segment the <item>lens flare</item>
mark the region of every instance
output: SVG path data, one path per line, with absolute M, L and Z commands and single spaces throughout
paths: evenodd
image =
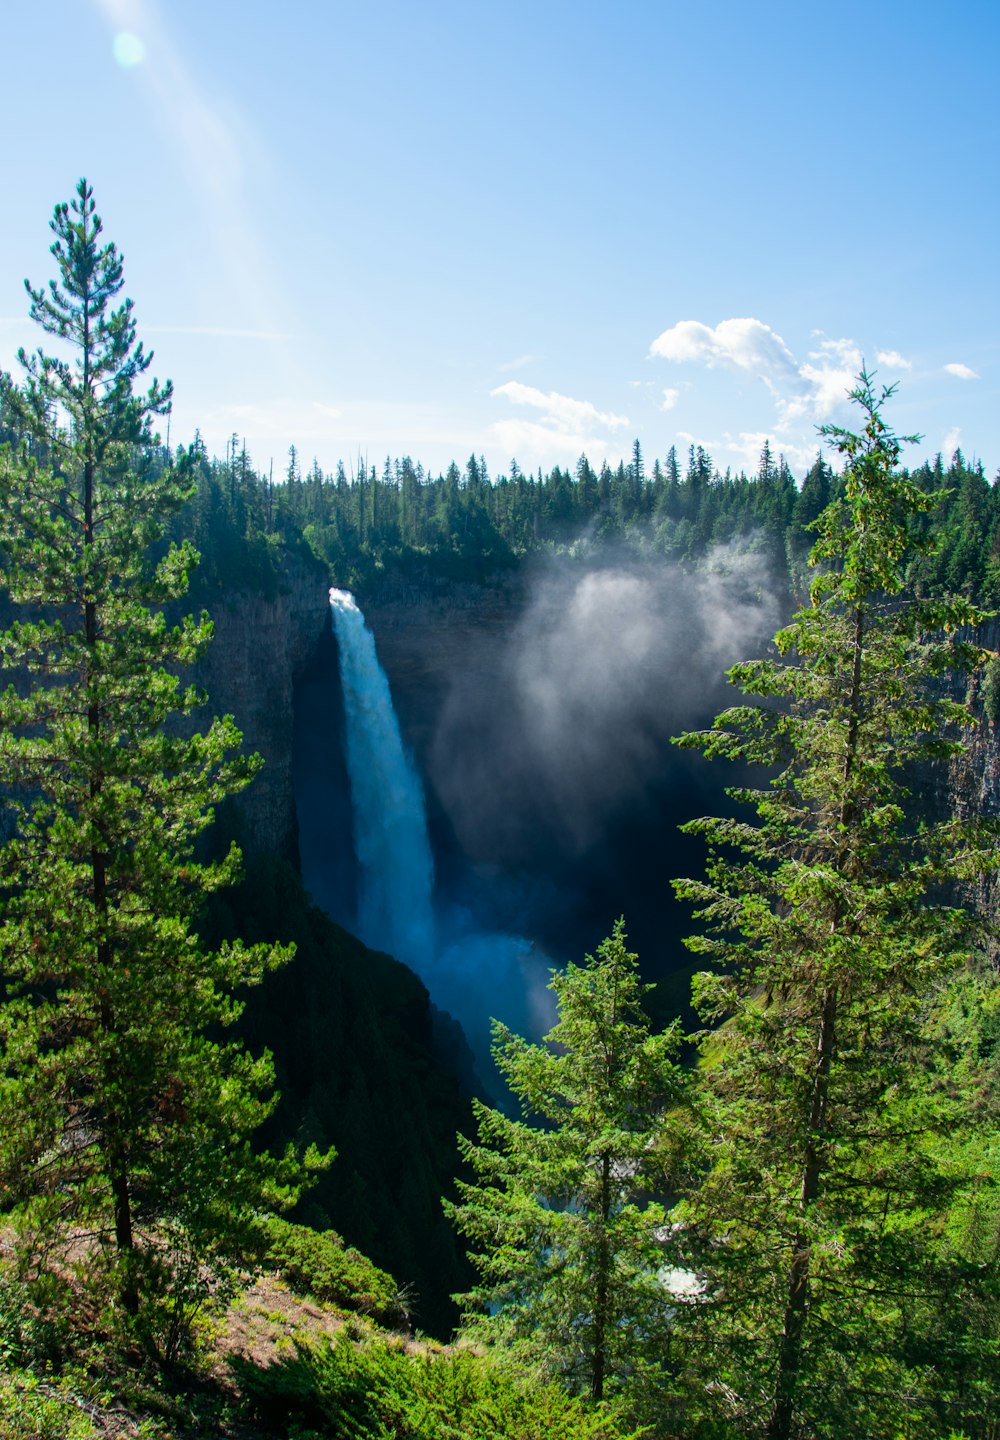
M 123 31 L 115 35 L 113 43 L 113 53 L 118 64 L 124 68 L 131 68 L 142 63 L 145 57 L 145 45 L 139 37 L 132 33 Z

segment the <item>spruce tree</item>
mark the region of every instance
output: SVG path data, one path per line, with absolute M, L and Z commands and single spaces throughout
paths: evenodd
M 597 1400 L 662 1368 L 674 1301 L 660 1274 L 669 1264 L 664 1207 L 649 1195 L 663 1190 L 668 1143 L 663 1117 L 683 1100 L 684 1078 L 674 1058 L 678 1043 L 677 1026 L 655 1035 L 643 1011 L 636 955 L 628 951 L 622 920 L 591 958 L 552 977 L 559 1019 L 540 1045 L 531 1044 L 496 1024 L 494 1058 L 520 1105 L 520 1119 L 477 1100 L 478 1142 L 460 1137 L 460 1150 L 478 1178 L 459 1184 L 460 1204 L 446 1204 L 446 1211 L 475 1247 L 470 1253 L 483 1283 L 467 1297 L 466 1333 L 476 1339 L 509 1345 L 520 1360 L 562 1377 Z
M 168 1346 L 207 1285 L 248 1243 L 252 1208 L 292 1196 L 298 1167 L 252 1154 L 250 1136 L 272 1107 L 271 1064 L 218 1037 L 240 1014 L 232 993 L 287 957 L 280 950 L 234 946 L 206 954 L 191 926 L 197 897 L 235 878 L 237 850 L 210 864 L 194 849 L 218 802 L 248 784 L 260 762 L 239 753 L 240 736 L 230 716 L 197 731 L 189 718 L 205 697 L 176 677 L 211 640 L 208 616 L 168 621 L 162 609 L 183 597 L 195 552 L 163 543 L 165 525 L 190 493 L 186 476 L 166 463 L 152 427 L 170 408 L 171 386 L 142 385 L 151 359 L 137 340 L 131 300 L 115 304 L 124 284 L 116 246 L 104 243 L 91 187 L 81 180 L 72 203 L 57 206 L 51 223 L 57 277 L 44 289 L 29 288 L 32 318 L 59 343 L 60 354 L 20 352 L 24 383 L 3 378 L 3 409 L 20 440 L 0 455 L 0 534 L 7 591 L 18 616 L 0 636 L 7 687 L 0 696 L 0 782 L 15 833 L 0 852 L 0 1183 L 4 1206 L 17 1224 L 24 1267 L 82 1250 L 90 1275 L 105 1278 L 120 1315 L 152 1324 L 166 1316 Z
M 846 462 L 841 496 L 818 517 L 811 600 L 776 637 L 777 656 L 735 666 L 728 674 L 748 699 L 717 717 L 712 731 L 681 738 L 708 755 L 770 767 L 770 784 L 731 792 L 756 808 L 756 820 L 697 820 L 684 828 L 710 844 L 709 880 L 676 882 L 679 895 L 695 901 L 710 933 L 688 942 L 717 965 L 696 980 L 696 1003 L 713 1028 L 704 1038 L 704 1178 L 683 1209 L 683 1224 L 706 1285 L 703 1303 L 684 1309 L 699 1402 L 742 1434 L 770 1437 L 936 1435 L 962 1420 L 979 1340 L 954 1331 L 944 1345 L 932 1318 L 943 1297 L 977 1293 L 996 1281 L 980 1259 L 945 1244 L 946 1217 L 978 1183 L 946 1138 L 970 1123 L 971 1111 L 941 1063 L 933 1025 L 947 988 L 970 952 L 969 916 L 946 901 L 956 879 L 982 862 L 977 835 L 953 819 L 937 820 L 907 787 L 957 750 L 969 716 L 948 689 L 950 677 L 978 666 L 983 653 L 965 637 L 982 615 L 961 598 L 919 602 L 903 595 L 904 566 L 920 546 L 919 520 L 936 501 L 897 470 L 901 442 L 887 426 L 871 377 L 863 372 L 852 395 L 865 417 L 861 434 L 829 427 L 827 435 Z

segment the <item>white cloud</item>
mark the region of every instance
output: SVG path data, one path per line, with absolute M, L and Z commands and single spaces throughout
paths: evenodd
M 961 442 L 961 431 L 959 427 L 953 427 L 946 435 L 942 443 L 941 453 L 944 459 L 948 462 L 956 451 L 960 448 Z
M 627 417 L 599 409 L 590 402 L 576 399 L 554 391 L 546 392 L 517 381 L 509 381 L 489 392 L 492 397 L 504 397 L 512 403 L 541 413 L 539 418 L 518 417 L 494 422 L 490 428 L 486 449 L 516 457 L 522 465 L 532 469 L 535 465 L 571 464 L 585 452 L 593 465 L 600 465 L 604 459 L 615 464 L 622 458 L 620 439 L 610 438 L 608 432 L 618 431 L 630 424 Z
M 670 411 L 675 407 L 680 396 L 680 389 L 672 388 L 663 388 L 663 397 L 659 408 L 664 411 Z
M 650 347 L 650 355 L 676 362 L 700 361 L 710 366 L 721 364 L 751 373 L 765 379 L 770 376 L 791 375 L 795 373 L 795 360 L 782 338 L 770 327 L 754 317 L 726 319 L 713 328 L 694 320 L 681 321 L 655 338 Z
M 769 441 L 773 459 L 776 464 L 782 456 L 794 474 L 802 475 L 812 466 L 820 447 L 818 441 L 799 443 L 778 437 L 776 433 L 758 432 L 740 432 L 736 439 L 727 433 L 722 442 L 712 452 L 718 463 L 733 456 L 741 468 L 749 474 L 756 473 L 765 440 Z
M 681 321 L 655 338 L 650 348 L 650 355 L 677 363 L 699 362 L 710 367 L 724 366 L 758 378 L 770 390 L 778 410 L 779 431 L 798 421 L 806 418 L 815 422 L 829 418 L 851 388 L 862 363 L 861 351 L 853 340 L 821 337 L 819 346 L 800 364 L 779 333 L 757 318 L 745 317 L 724 320 L 713 328 L 698 321 Z
M 517 381 L 509 381 L 489 392 L 492 397 L 503 397 L 512 403 L 540 413 L 538 418 L 522 416 L 496 421 L 491 425 L 486 449 L 517 458 L 523 466 L 571 464 L 584 452 L 593 464 L 600 465 L 604 458 L 616 464 L 621 457 L 621 439 L 610 438 L 609 434 L 629 425 L 627 417 L 599 409 L 590 402 L 576 399 L 554 391 L 546 392 Z
M 798 375 L 805 383 L 799 394 L 789 399 L 776 397 L 780 416 L 784 422 L 807 416 L 816 421 L 824 421 L 831 416 L 852 388 L 863 363 L 863 356 L 856 343 L 848 339 L 835 339 L 823 338 L 818 350 L 809 352 L 808 360 L 799 367 Z
M 967 365 L 960 362 L 953 362 L 945 365 L 944 370 L 949 374 L 963 380 L 970 380 L 980 378 L 977 372 Z
M 778 454 L 773 435 L 763 431 L 741 432 L 735 438 L 727 432 L 722 441 L 717 441 L 714 447 L 707 447 L 718 465 L 721 460 L 736 460 L 740 468 L 750 473 L 756 472 L 760 456 L 765 440 L 770 442 L 773 459 L 777 462 Z
M 815 437 L 798 440 L 780 436 L 777 430 L 767 431 L 740 431 L 735 435 L 728 431 L 715 438 L 697 437 L 689 432 L 677 432 L 676 439 L 686 444 L 700 444 L 711 457 L 714 465 L 722 473 L 727 467 L 750 474 L 756 473 L 764 443 L 768 440 L 775 465 L 782 456 L 794 474 L 803 475 L 815 461 L 820 445 Z
M 878 350 L 876 356 L 877 364 L 892 370 L 904 370 L 908 371 L 912 369 L 912 363 L 895 350 Z
M 515 403 L 541 410 L 545 413 L 544 425 L 556 433 L 565 434 L 584 426 L 598 426 L 605 429 L 615 429 L 628 426 L 628 418 L 609 412 L 602 412 L 589 402 L 574 399 L 556 392 L 545 392 L 517 381 L 510 381 L 490 391 L 492 397 L 503 396 Z

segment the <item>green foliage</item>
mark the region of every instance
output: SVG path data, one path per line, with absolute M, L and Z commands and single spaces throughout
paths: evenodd
M 993 724 L 1000 722 L 1000 657 L 993 655 L 984 667 L 981 690 L 982 702 L 987 719 Z
M 106 1432 L 95 1425 L 95 1415 L 66 1386 L 44 1380 L 30 1372 L 9 1371 L 0 1376 L 0 1440 L 95 1440 Z
M 997 1255 L 943 1237 L 947 1216 L 966 1212 L 992 1178 L 956 1139 L 982 1120 L 936 1019 L 943 994 L 963 968 L 972 940 L 967 914 L 944 901 L 956 878 L 983 867 L 991 838 L 957 822 L 923 823 L 905 785 L 912 767 L 956 754 L 967 715 L 940 680 L 979 665 L 983 652 L 957 637 L 983 617 L 964 599 L 910 600 L 901 597 L 907 563 L 930 548 L 920 522 L 937 500 L 898 472 L 899 442 L 888 429 L 867 374 L 852 394 L 866 418 L 863 433 L 830 432 L 848 462 L 842 492 L 818 517 L 811 601 L 776 638 L 778 656 L 735 666 L 729 676 L 751 700 L 719 715 L 711 731 L 681 739 L 708 754 L 770 767 L 768 787 L 731 792 L 756 807 L 757 821 L 699 820 L 684 828 L 707 838 L 711 855 L 708 882 L 677 881 L 678 893 L 696 903 L 709 931 L 688 943 L 717 966 L 696 978 L 696 1004 L 715 1030 L 706 1036 L 702 1080 L 703 1177 L 679 1217 L 706 1289 L 699 1303 L 682 1307 L 694 1384 L 690 1419 L 776 1440 L 798 1435 L 932 1436 L 960 1418 L 982 1434 L 989 1345 L 997 1343 Z
M 23 1366 L 43 1368 L 58 1359 L 64 1346 L 66 1333 L 66 1317 L 53 1312 L 53 1307 L 41 1305 L 9 1266 L 0 1270 L 0 1370 Z
M 671 1325 L 671 1298 L 659 1276 L 668 1261 L 664 1208 L 648 1196 L 664 1187 L 667 1165 L 664 1118 L 684 1094 L 684 1078 L 674 1058 L 678 1042 L 677 1028 L 650 1035 L 634 953 L 628 953 L 622 920 L 592 958 L 552 977 L 559 1018 L 541 1045 L 532 1045 L 497 1024 L 493 1055 L 522 1109 L 521 1120 L 477 1102 L 479 1142 L 461 1141 L 463 1156 L 476 1173 L 477 1181 L 459 1183 L 460 1203 L 445 1208 L 474 1246 L 471 1256 L 484 1282 L 466 1298 L 475 1308 L 465 1323 L 472 1339 L 510 1344 L 524 1363 L 587 1389 L 595 1400 L 662 1365 Z
M 168 625 L 161 607 L 183 597 L 194 556 L 189 544 L 163 549 L 164 526 L 191 492 L 185 473 L 151 465 L 152 423 L 169 409 L 170 387 L 135 391 L 151 360 L 137 341 L 131 300 L 112 308 L 124 282 L 115 245 L 103 244 L 91 190 L 82 180 L 73 204 L 57 206 L 52 224 L 58 280 L 31 294 L 33 319 L 70 349 L 71 360 L 21 352 L 25 384 L 3 380 L 5 408 L 17 418 L 22 443 L 0 455 L 0 529 L 9 593 L 21 616 L 0 636 L 0 657 L 12 680 L 0 697 L 0 775 L 17 828 L 0 853 L 0 935 L 5 987 L 0 1015 L 0 1181 L 26 1275 L 57 1267 L 84 1245 L 89 1277 L 106 1286 L 119 1322 L 172 1353 L 201 1301 L 252 1242 L 252 1210 L 292 1202 L 302 1180 L 301 1166 L 289 1155 L 281 1163 L 254 1153 L 250 1138 L 273 1108 L 271 1063 L 219 1038 L 241 1013 L 232 989 L 257 982 L 289 952 L 235 942 L 207 952 L 192 931 L 192 913 L 201 896 L 233 880 L 240 859 L 235 849 L 215 864 L 198 861 L 194 848 L 220 800 L 250 782 L 260 762 L 239 754 L 240 735 L 228 716 L 198 732 L 190 719 L 204 697 L 179 683 L 177 670 L 201 655 L 212 634 L 207 615 Z
M 445 1354 L 411 1353 L 390 1341 L 377 1339 L 358 1346 L 343 1338 L 327 1348 L 296 1345 L 295 1356 L 260 1371 L 242 1361 L 233 1366 L 242 1389 L 265 1421 L 294 1440 L 313 1440 L 335 1436 L 357 1440 L 469 1440 L 607 1440 L 627 1440 L 624 1432 L 605 1409 L 589 1410 L 556 1386 L 525 1383 L 491 1362 L 467 1352 Z
M 408 1319 L 396 1283 L 390 1275 L 379 1269 L 352 1247 L 345 1247 L 343 1240 L 333 1231 L 319 1232 L 272 1215 L 264 1221 L 267 1238 L 266 1263 L 275 1267 L 283 1279 L 295 1290 L 308 1293 L 319 1302 L 361 1312 L 386 1325 L 404 1325 Z

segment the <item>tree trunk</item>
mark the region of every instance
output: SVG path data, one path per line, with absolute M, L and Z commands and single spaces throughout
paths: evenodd
M 774 1402 L 767 1434 L 768 1440 L 787 1440 L 791 1433 L 796 1385 L 799 1372 L 808 1307 L 812 1247 L 804 1227 L 795 1237 L 792 1261 L 788 1273 L 782 1337 L 779 1350 Z M 829 988 L 824 998 L 817 1049 L 817 1061 L 810 1105 L 810 1135 L 804 1158 L 799 1206 L 803 1219 L 819 1195 L 831 1064 L 834 1052 L 837 1003 L 837 989 Z
M 595 1281 L 594 1322 L 594 1337 L 591 1364 L 591 1398 L 597 1403 L 603 1399 L 607 1360 L 607 1333 L 609 1321 L 610 1258 L 607 1228 L 610 1211 L 610 1152 L 605 1152 L 602 1157 L 598 1250 Z
M 113 1206 L 115 1244 L 120 1268 L 120 1299 L 125 1312 L 131 1316 L 138 1313 L 139 1299 L 134 1263 L 135 1249 L 128 1167 L 121 1120 L 112 1113 L 103 1116 L 108 1174 Z M 115 959 L 106 933 L 106 924 L 109 912 L 107 889 L 107 853 L 99 843 L 92 848 L 90 857 L 92 897 L 100 935 L 96 949 L 98 973 L 108 974 Z M 93 546 L 96 514 L 96 467 L 92 456 L 88 456 L 84 468 L 84 540 L 86 548 Z M 88 655 L 88 684 L 93 674 L 92 657 L 96 649 L 98 638 L 97 606 L 90 592 L 84 595 L 84 632 Z M 92 741 L 99 740 L 101 724 L 100 710 L 96 698 L 90 695 L 87 711 L 88 734 Z M 100 1021 L 105 1034 L 113 1034 L 116 1017 L 106 996 L 101 1003 Z M 91 771 L 89 786 L 90 801 L 93 806 L 102 793 L 103 777 L 99 768 Z M 85 329 L 84 374 L 85 385 L 89 378 L 89 331 Z

